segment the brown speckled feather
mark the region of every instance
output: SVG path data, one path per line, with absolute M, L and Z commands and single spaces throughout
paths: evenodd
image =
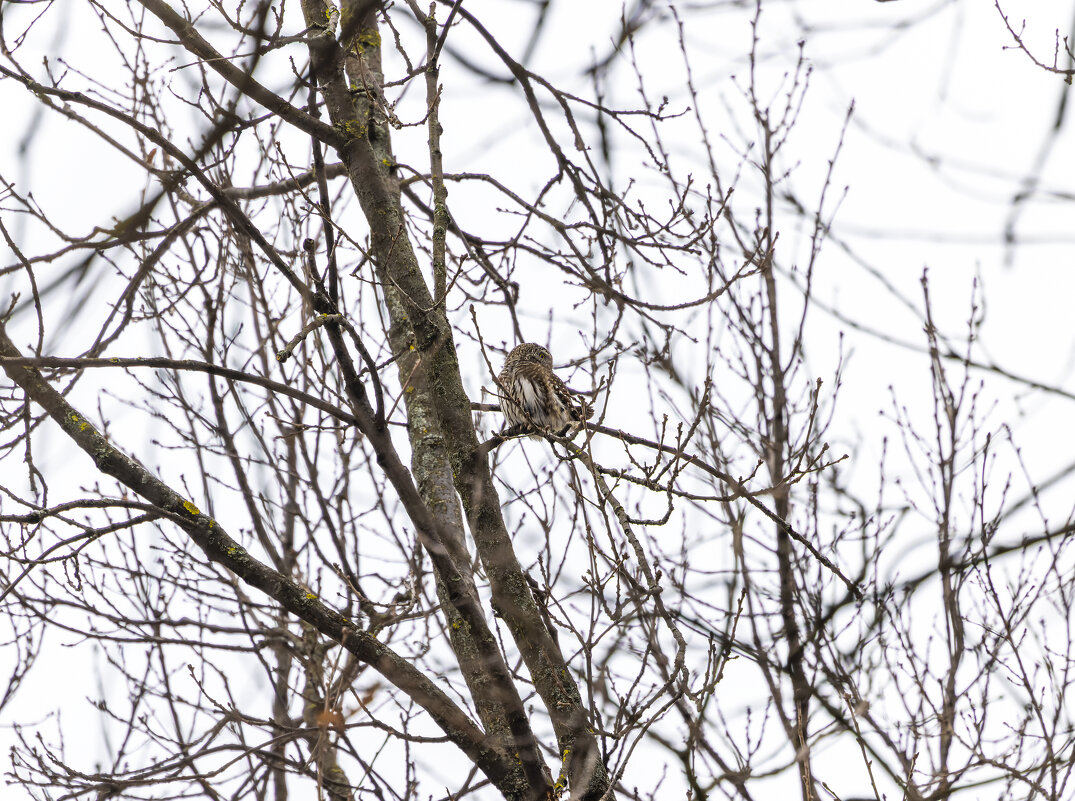
M 537 344 L 527 343 L 518 346 L 510 352 L 499 376 L 501 407 L 509 428 L 563 434 L 570 430 L 574 433 L 583 427 L 582 422 L 592 416 L 593 410 L 583 399 L 572 395 L 566 384 L 552 373 L 552 357 L 548 350 Z

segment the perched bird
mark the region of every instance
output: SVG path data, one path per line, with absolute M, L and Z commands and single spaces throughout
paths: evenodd
M 547 349 L 535 343 L 526 343 L 517 346 L 509 353 L 499 376 L 501 408 L 508 425 L 507 432 L 516 433 L 532 432 L 531 437 L 540 438 L 542 432 L 560 435 L 573 434 L 583 427 L 583 421 L 591 417 L 594 410 L 580 397 L 574 396 L 562 380 L 554 375 L 552 357 Z

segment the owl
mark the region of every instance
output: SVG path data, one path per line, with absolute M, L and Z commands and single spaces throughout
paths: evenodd
M 573 434 L 582 428 L 583 421 L 591 417 L 594 411 L 584 399 L 573 395 L 564 382 L 553 374 L 551 353 L 538 344 L 526 343 L 515 347 L 508 355 L 499 376 L 501 407 L 509 430 L 516 429 L 521 432 L 530 431 L 533 438 L 540 438 L 542 432 L 548 432 L 563 436 L 569 432 Z

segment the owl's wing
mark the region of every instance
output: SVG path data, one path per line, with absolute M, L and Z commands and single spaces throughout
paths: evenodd
M 589 419 L 593 416 L 593 409 L 585 398 L 578 394 L 571 391 L 561 379 L 553 375 L 551 383 L 553 391 L 571 418 L 579 422 Z

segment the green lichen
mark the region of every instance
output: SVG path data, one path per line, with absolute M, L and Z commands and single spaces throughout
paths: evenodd
M 325 10 L 325 28 L 330 31 L 334 31 L 338 22 L 340 17 L 340 13 L 338 8 L 332 4 L 328 4 Z
M 379 32 L 376 28 L 364 28 L 358 32 L 354 40 L 355 46 L 359 53 L 364 53 L 367 48 L 379 48 L 381 45 L 381 40 Z
M 561 756 L 562 766 L 558 777 L 554 785 L 553 792 L 558 797 L 563 793 L 567 786 L 568 782 L 566 768 L 569 762 L 571 751 L 569 747 L 563 749 Z
M 354 141 L 358 139 L 366 137 L 368 131 L 367 127 L 355 120 L 348 120 L 342 123 L 336 123 L 334 127 L 345 139 L 348 142 Z
M 200 511 L 194 504 L 189 501 L 184 500 L 182 503 L 183 508 L 190 514 L 194 516 L 201 515 Z

